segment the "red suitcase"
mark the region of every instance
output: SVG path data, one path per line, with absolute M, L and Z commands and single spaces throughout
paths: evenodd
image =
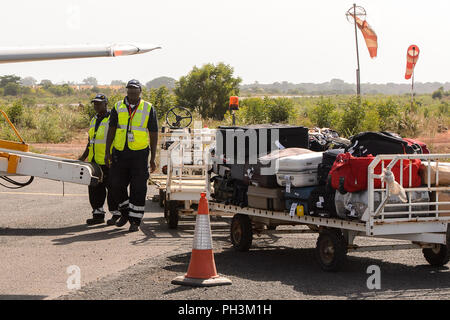
M 345 153 L 337 156 L 337 158 L 329 174 L 331 177 L 331 184 L 333 188 L 342 192 L 354 192 L 367 190 L 368 186 L 368 167 L 374 158 L 372 155 L 365 157 L 354 157 L 349 153 Z M 413 159 L 411 162 L 412 176 L 411 187 L 419 187 L 421 184 L 421 179 L 419 173 L 419 169 L 422 162 L 418 159 Z M 403 187 L 409 187 L 409 160 L 403 160 Z M 396 181 L 400 183 L 400 160 L 392 168 Z M 382 165 L 380 162 L 376 167 L 374 171 L 375 174 L 381 174 Z M 381 180 L 376 178 L 374 184 L 375 188 L 381 188 Z M 384 161 L 386 168 L 391 161 L 389 160 Z

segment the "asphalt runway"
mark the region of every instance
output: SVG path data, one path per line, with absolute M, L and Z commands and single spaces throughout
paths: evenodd
M 195 224 L 193 218 L 183 219 L 176 230 L 168 229 L 164 221 L 162 210 L 157 203 L 147 202 L 145 217 L 140 232 L 129 234 L 126 227 L 119 228 L 102 225 L 89 227 L 84 224 L 91 211 L 85 186 L 65 184 L 65 197 L 62 196 L 62 183 L 47 180 L 37 179 L 31 186 L 15 191 L 0 189 L 0 251 L 2 255 L 0 266 L 0 299 L 216 299 L 313 299 L 450 299 L 450 264 L 440 268 L 431 267 L 424 259 L 421 250 L 409 250 L 350 253 L 342 271 L 335 273 L 323 272 L 314 258 L 317 234 L 267 234 L 254 237 L 253 245 L 249 252 L 235 252 L 230 243 L 227 219 L 211 218 L 214 253 L 218 272 L 234 282 L 231 286 L 207 288 L 195 288 L 172 285 L 170 280 L 186 273 L 189 263 Z M 368 288 L 368 267 L 376 265 L 380 269 L 381 289 Z M 66 271 L 69 266 L 77 266 L 80 272 L 81 289 L 68 288 L 67 282 L 71 275 Z M 396 244 L 405 242 L 385 239 L 357 238 L 355 243 L 359 245 Z M 280 230 L 293 230 L 307 228 L 303 226 L 282 226 Z M 148 195 L 156 194 L 156 188 L 150 187 Z

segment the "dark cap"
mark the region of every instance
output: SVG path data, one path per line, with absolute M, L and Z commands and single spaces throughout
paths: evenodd
M 106 95 L 100 93 L 96 95 L 94 99 L 91 100 L 91 102 L 95 102 L 96 101 L 101 102 L 103 101 L 108 102 L 108 100 L 106 96 Z
M 134 79 L 131 80 L 127 83 L 126 88 L 133 87 L 142 89 L 142 85 L 141 84 L 138 80 Z

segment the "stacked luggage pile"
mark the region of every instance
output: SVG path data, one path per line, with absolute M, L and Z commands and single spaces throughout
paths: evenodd
M 325 217 L 336 217 L 344 219 L 360 219 L 368 205 L 368 193 L 367 168 L 377 154 L 406 154 L 429 153 L 425 144 L 409 139 L 403 139 L 397 135 L 386 132 L 365 132 L 355 135 L 349 140 L 339 138 L 336 133 L 328 130 L 318 135 L 317 130 L 309 131 L 303 127 L 268 125 L 266 126 L 232 127 L 218 127 L 216 141 L 224 141 L 216 146 L 215 162 L 212 171 L 217 175 L 212 178 L 214 182 L 214 196 L 216 201 L 246 207 L 288 212 L 292 216 L 300 216 L 307 215 Z M 420 160 L 405 160 L 401 166 L 399 161 L 392 169 L 398 183 L 401 169 L 403 170 L 403 187 L 418 187 L 427 183 L 428 177 L 424 177 L 424 170 Z M 245 155 L 243 163 L 237 163 L 230 158 L 230 145 L 235 147 L 234 157 L 239 149 L 235 140 L 227 145 L 227 135 L 233 134 L 234 130 L 245 132 L 251 129 L 256 131 L 256 140 L 248 139 L 242 151 Z M 411 202 L 429 202 L 433 195 L 426 191 L 422 192 L 417 191 L 406 193 Z M 408 206 L 402 207 L 386 207 L 384 211 L 409 211 Z M 428 205 L 413 206 L 412 211 L 425 211 L 430 209 Z M 324 150 L 320 151 L 319 145 L 310 142 L 328 138 L 333 140 L 320 144 Z M 276 129 L 279 133 L 279 140 L 271 142 L 270 135 Z M 391 195 L 388 204 L 401 203 L 399 197 Z M 375 194 L 375 206 L 381 202 L 382 196 L 380 192 Z M 375 188 L 381 188 L 381 180 L 375 180 Z M 375 170 L 375 174 L 381 174 L 381 164 Z M 252 155 L 252 148 L 256 154 L 255 161 L 251 161 Z M 408 178 L 411 170 L 411 184 Z M 245 138 L 253 136 L 249 133 Z

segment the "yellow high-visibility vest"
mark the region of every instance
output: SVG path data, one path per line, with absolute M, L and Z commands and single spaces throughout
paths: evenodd
M 147 148 L 149 145 L 149 134 L 147 129 L 150 113 L 152 107 L 151 103 L 145 101 L 141 99 L 141 101 L 135 112 L 133 117 L 128 128 L 128 123 L 130 119 L 129 111 L 127 105 L 120 100 L 115 106 L 118 116 L 118 123 L 114 141 L 114 148 L 119 151 L 123 150 L 126 142 L 130 150 L 141 150 Z M 132 133 L 134 142 L 127 140 L 127 128 Z
M 107 133 L 109 128 L 109 114 L 101 122 L 95 131 L 95 127 L 97 116 L 93 117 L 90 123 L 89 134 L 89 148 L 88 161 L 92 163 L 93 158 L 97 164 L 102 165 L 106 165 L 104 160 L 105 156 Z

